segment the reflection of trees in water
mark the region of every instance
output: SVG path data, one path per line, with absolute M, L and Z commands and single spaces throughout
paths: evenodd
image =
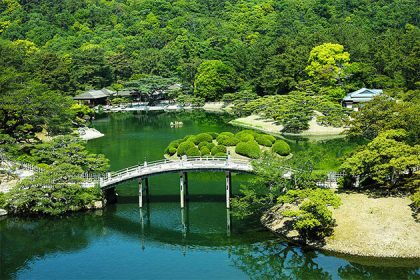
M 41 258 L 49 254 L 60 252 L 76 251 L 84 248 L 88 245 L 90 240 L 101 234 L 103 229 L 102 218 L 94 214 L 83 213 L 59 218 L 38 218 L 34 219 L 14 218 L 8 218 L 0 222 L 1 229 L 0 236 L 1 240 L 0 261 L 0 279 L 6 279 L 13 278 L 14 273 L 23 268 L 32 260 L 36 258 Z
M 209 113 L 202 110 L 194 110 L 190 111 L 166 112 L 159 111 L 161 112 L 148 111 L 148 112 L 141 111 L 135 112 L 125 112 L 113 113 L 108 116 L 113 120 L 124 120 L 132 118 L 136 119 L 138 123 L 142 126 L 152 126 L 157 128 L 164 127 L 168 127 L 171 121 L 181 121 L 187 125 L 192 123 L 199 124 L 204 126 L 208 125 L 212 125 L 226 123 L 232 119 L 232 117 L 226 114 L 221 114 Z
M 337 274 L 342 279 L 419 279 L 420 271 L 414 267 L 394 267 L 372 266 L 365 265 L 344 261 L 345 265 L 336 268 L 336 271 L 327 271 L 332 268 L 329 264 L 330 260 L 326 259 L 318 258 L 319 252 L 311 250 L 309 251 L 303 251 L 298 247 L 277 240 L 268 242 L 242 246 L 235 248 L 232 252 L 234 265 L 246 273 L 251 278 L 258 279 L 332 279 Z M 333 265 L 335 268 L 338 264 Z
M 272 242 L 260 243 L 247 246 L 242 246 L 235 249 L 233 253 L 234 264 L 248 275 L 251 279 L 332 279 L 332 276 L 321 267 L 314 261 L 318 253 L 313 251 L 302 253 L 301 249 L 297 247 L 289 245 L 283 242 L 273 241 Z
M 343 279 L 376 279 L 380 280 L 385 279 L 419 279 L 420 275 L 420 270 L 415 268 L 396 267 L 382 268 L 374 266 L 367 266 L 359 264 L 351 263 L 347 265 L 338 269 L 338 275 Z

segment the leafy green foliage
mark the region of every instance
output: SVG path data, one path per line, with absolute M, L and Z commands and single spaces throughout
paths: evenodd
M 299 232 L 300 236 L 304 239 L 321 239 L 331 234 L 335 222 L 332 216 L 332 212 L 328 208 L 329 206 L 336 208 L 340 207 L 341 202 L 340 198 L 330 190 L 324 189 L 304 189 L 302 190 L 291 190 L 279 197 L 278 202 L 295 205 L 295 207 L 293 208 L 281 211 L 283 216 L 292 218 L 292 227 Z
M 185 155 L 192 157 L 196 156 L 200 156 L 201 155 L 200 150 L 196 147 L 195 146 L 190 148 L 185 152 Z
M 227 152 L 226 146 L 222 145 L 218 145 L 214 146 L 211 150 L 211 154 L 215 156 L 220 156 L 221 154 L 226 155 L 226 150 Z
M 251 141 L 245 142 L 241 142 L 236 146 L 235 151 L 238 154 L 251 158 L 255 159 L 260 157 L 261 153 L 261 150 L 257 142 L 256 142 L 252 140 Z
M 286 156 L 290 154 L 291 150 L 289 145 L 283 140 L 278 140 L 273 144 L 272 149 L 272 151 L 282 156 Z
M 273 136 L 265 134 L 257 134 L 255 138 L 256 142 L 261 145 L 268 147 L 271 147 L 276 140 Z
M 80 184 L 83 171 L 80 167 L 66 163 L 51 166 L 29 178 L 25 179 L 9 192 L 5 197 L 7 209 L 13 213 L 17 214 L 26 215 L 38 214 L 45 215 L 59 215 L 71 211 L 76 211 L 84 208 L 95 201 L 101 199 L 101 193 L 99 188 L 89 188 L 91 189 L 82 188 Z
M 50 141 L 35 145 L 31 152 L 32 159 L 34 163 L 41 163 L 49 165 L 57 165 L 65 163 L 76 165 L 86 172 L 97 173 L 103 173 L 107 171 L 109 167 L 109 160 L 105 158 L 103 154 L 93 154 L 88 152 L 85 146 L 85 142 L 78 138 L 71 136 L 59 136 Z
M 350 157 L 342 164 L 341 169 L 354 177 L 361 177 L 361 184 L 373 187 L 382 187 L 394 191 L 399 187 L 404 186 L 407 181 L 413 176 L 414 169 L 420 167 L 420 145 L 411 146 L 403 141 L 407 138 L 407 131 L 400 129 L 398 130 L 389 130 L 381 133 L 369 143 Z
M 220 60 L 209 60 L 202 62 L 200 66 L 198 67 L 194 85 L 194 92 L 198 95 L 203 97 L 207 100 L 216 100 L 221 98 L 224 92 L 229 92 L 234 88 L 235 76 L 234 69 L 226 64 Z
M 194 142 L 190 141 L 187 141 L 180 143 L 177 149 L 177 155 L 180 156 L 186 155 L 188 150 L 195 147 Z
M 222 134 L 217 137 L 217 142 L 222 145 L 229 146 L 235 146 L 241 141 L 234 136 L 229 136 L 225 134 Z
M 392 98 L 388 95 L 381 95 L 376 97 L 370 102 L 366 103 L 362 110 L 353 114 L 352 119 L 349 123 L 350 127 L 348 134 L 352 136 L 362 136 L 372 140 L 381 132 L 392 129 L 404 129 L 408 134 L 408 141 L 411 143 L 415 143 L 420 137 L 420 90 L 401 93 L 401 100 L 398 101 Z
M 420 209 L 420 189 L 418 186 L 417 189 L 415 193 L 411 196 L 411 200 L 413 201 L 413 204 L 417 211 Z
M 211 150 L 206 146 L 204 146 L 200 148 L 201 157 L 202 156 L 207 156 L 211 154 Z
M 207 133 L 201 133 L 197 135 L 196 134 L 194 141 L 195 144 L 197 145 L 202 142 L 212 142 L 213 137 L 211 137 L 213 136 Z

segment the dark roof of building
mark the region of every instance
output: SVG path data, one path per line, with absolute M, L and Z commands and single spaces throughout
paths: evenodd
M 343 101 L 360 102 L 365 102 L 369 101 L 375 96 L 379 95 L 383 93 L 383 90 L 381 89 L 372 89 L 362 88 L 358 90 L 350 93 L 345 97 L 344 96 Z
M 90 90 L 78 95 L 73 98 L 75 100 L 89 100 L 96 99 L 105 98 L 112 94 L 114 92 L 104 88 L 100 90 Z

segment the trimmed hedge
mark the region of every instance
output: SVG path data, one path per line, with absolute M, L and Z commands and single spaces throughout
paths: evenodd
M 272 146 L 274 141 L 275 141 L 275 138 L 273 136 L 274 140 L 270 136 L 272 135 L 262 134 L 258 134 L 257 136 L 256 134 L 255 140 L 256 140 L 258 144 L 268 147 L 270 147 Z
M 194 142 L 195 138 L 195 136 L 193 135 L 188 135 L 184 137 L 184 138 L 180 141 L 183 142 L 189 141 Z
M 193 141 L 196 145 L 197 145 L 202 142 L 212 142 L 213 138 L 212 135 L 211 135 L 207 133 L 201 133 L 197 135 L 196 135 Z
M 211 150 L 217 145 L 213 143 L 208 143 L 210 144 L 206 145 L 209 150 Z
M 196 147 L 195 146 L 191 148 L 186 151 L 186 155 L 191 157 L 194 156 L 199 156 L 201 155 L 200 150 Z
M 177 155 L 180 156 L 186 155 L 187 150 L 191 149 L 191 148 L 195 147 L 195 145 L 194 143 L 190 141 L 185 141 L 187 142 L 183 142 L 180 144 L 179 145 L 177 149 Z
M 218 157 L 222 157 L 226 156 L 226 153 L 225 153 L 220 152 L 215 154 L 212 156 Z
M 226 154 L 227 149 L 226 148 L 224 145 L 218 145 L 214 147 L 211 150 L 211 154 L 214 155 L 219 154 L 217 153 L 222 153 Z
M 257 142 L 253 141 L 249 141 L 247 142 L 241 142 L 236 146 L 235 151 L 236 153 L 250 158 L 255 158 L 253 159 L 259 158 L 261 154 L 261 150 Z
M 209 132 L 207 133 L 211 135 L 213 139 L 216 139 L 218 137 L 219 133 L 213 132 Z
M 240 142 L 237 138 L 233 136 L 233 137 L 225 135 L 219 135 L 217 138 L 217 142 L 222 145 L 229 146 L 234 146 Z
M 201 156 L 203 156 L 210 155 L 211 153 L 210 149 L 205 146 L 203 146 L 200 150 Z
M 272 149 L 272 151 L 282 156 L 286 156 L 290 154 L 291 150 L 289 145 L 283 140 L 278 140 L 273 144 Z
M 254 140 L 254 135 L 256 135 L 256 133 L 252 131 L 248 130 L 244 130 L 235 134 L 236 138 L 237 138 L 242 142 L 246 142 Z
M 198 145 L 199 150 L 200 149 L 205 146 L 207 147 L 210 143 L 206 141 L 202 141 L 204 142 L 200 142 Z
M 223 135 L 230 137 L 234 137 L 235 135 L 233 133 L 229 132 L 223 132 L 219 134 L 220 135 L 218 136 Z

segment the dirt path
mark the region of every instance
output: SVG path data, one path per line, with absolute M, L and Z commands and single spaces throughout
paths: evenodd
M 408 198 L 391 197 L 383 198 L 372 198 L 364 194 L 354 193 L 349 194 L 339 194 L 342 200 L 342 205 L 337 209 L 333 209 L 333 216 L 336 220 L 337 225 L 334 229 L 334 234 L 330 237 L 326 239 L 326 244 L 322 246 L 314 246 L 324 250 L 351 255 L 381 257 L 420 258 L 420 223 L 416 221 L 413 216 L 413 212 L 409 205 L 412 201 Z M 281 232 L 282 221 L 278 221 L 272 221 L 266 224 L 271 230 Z

